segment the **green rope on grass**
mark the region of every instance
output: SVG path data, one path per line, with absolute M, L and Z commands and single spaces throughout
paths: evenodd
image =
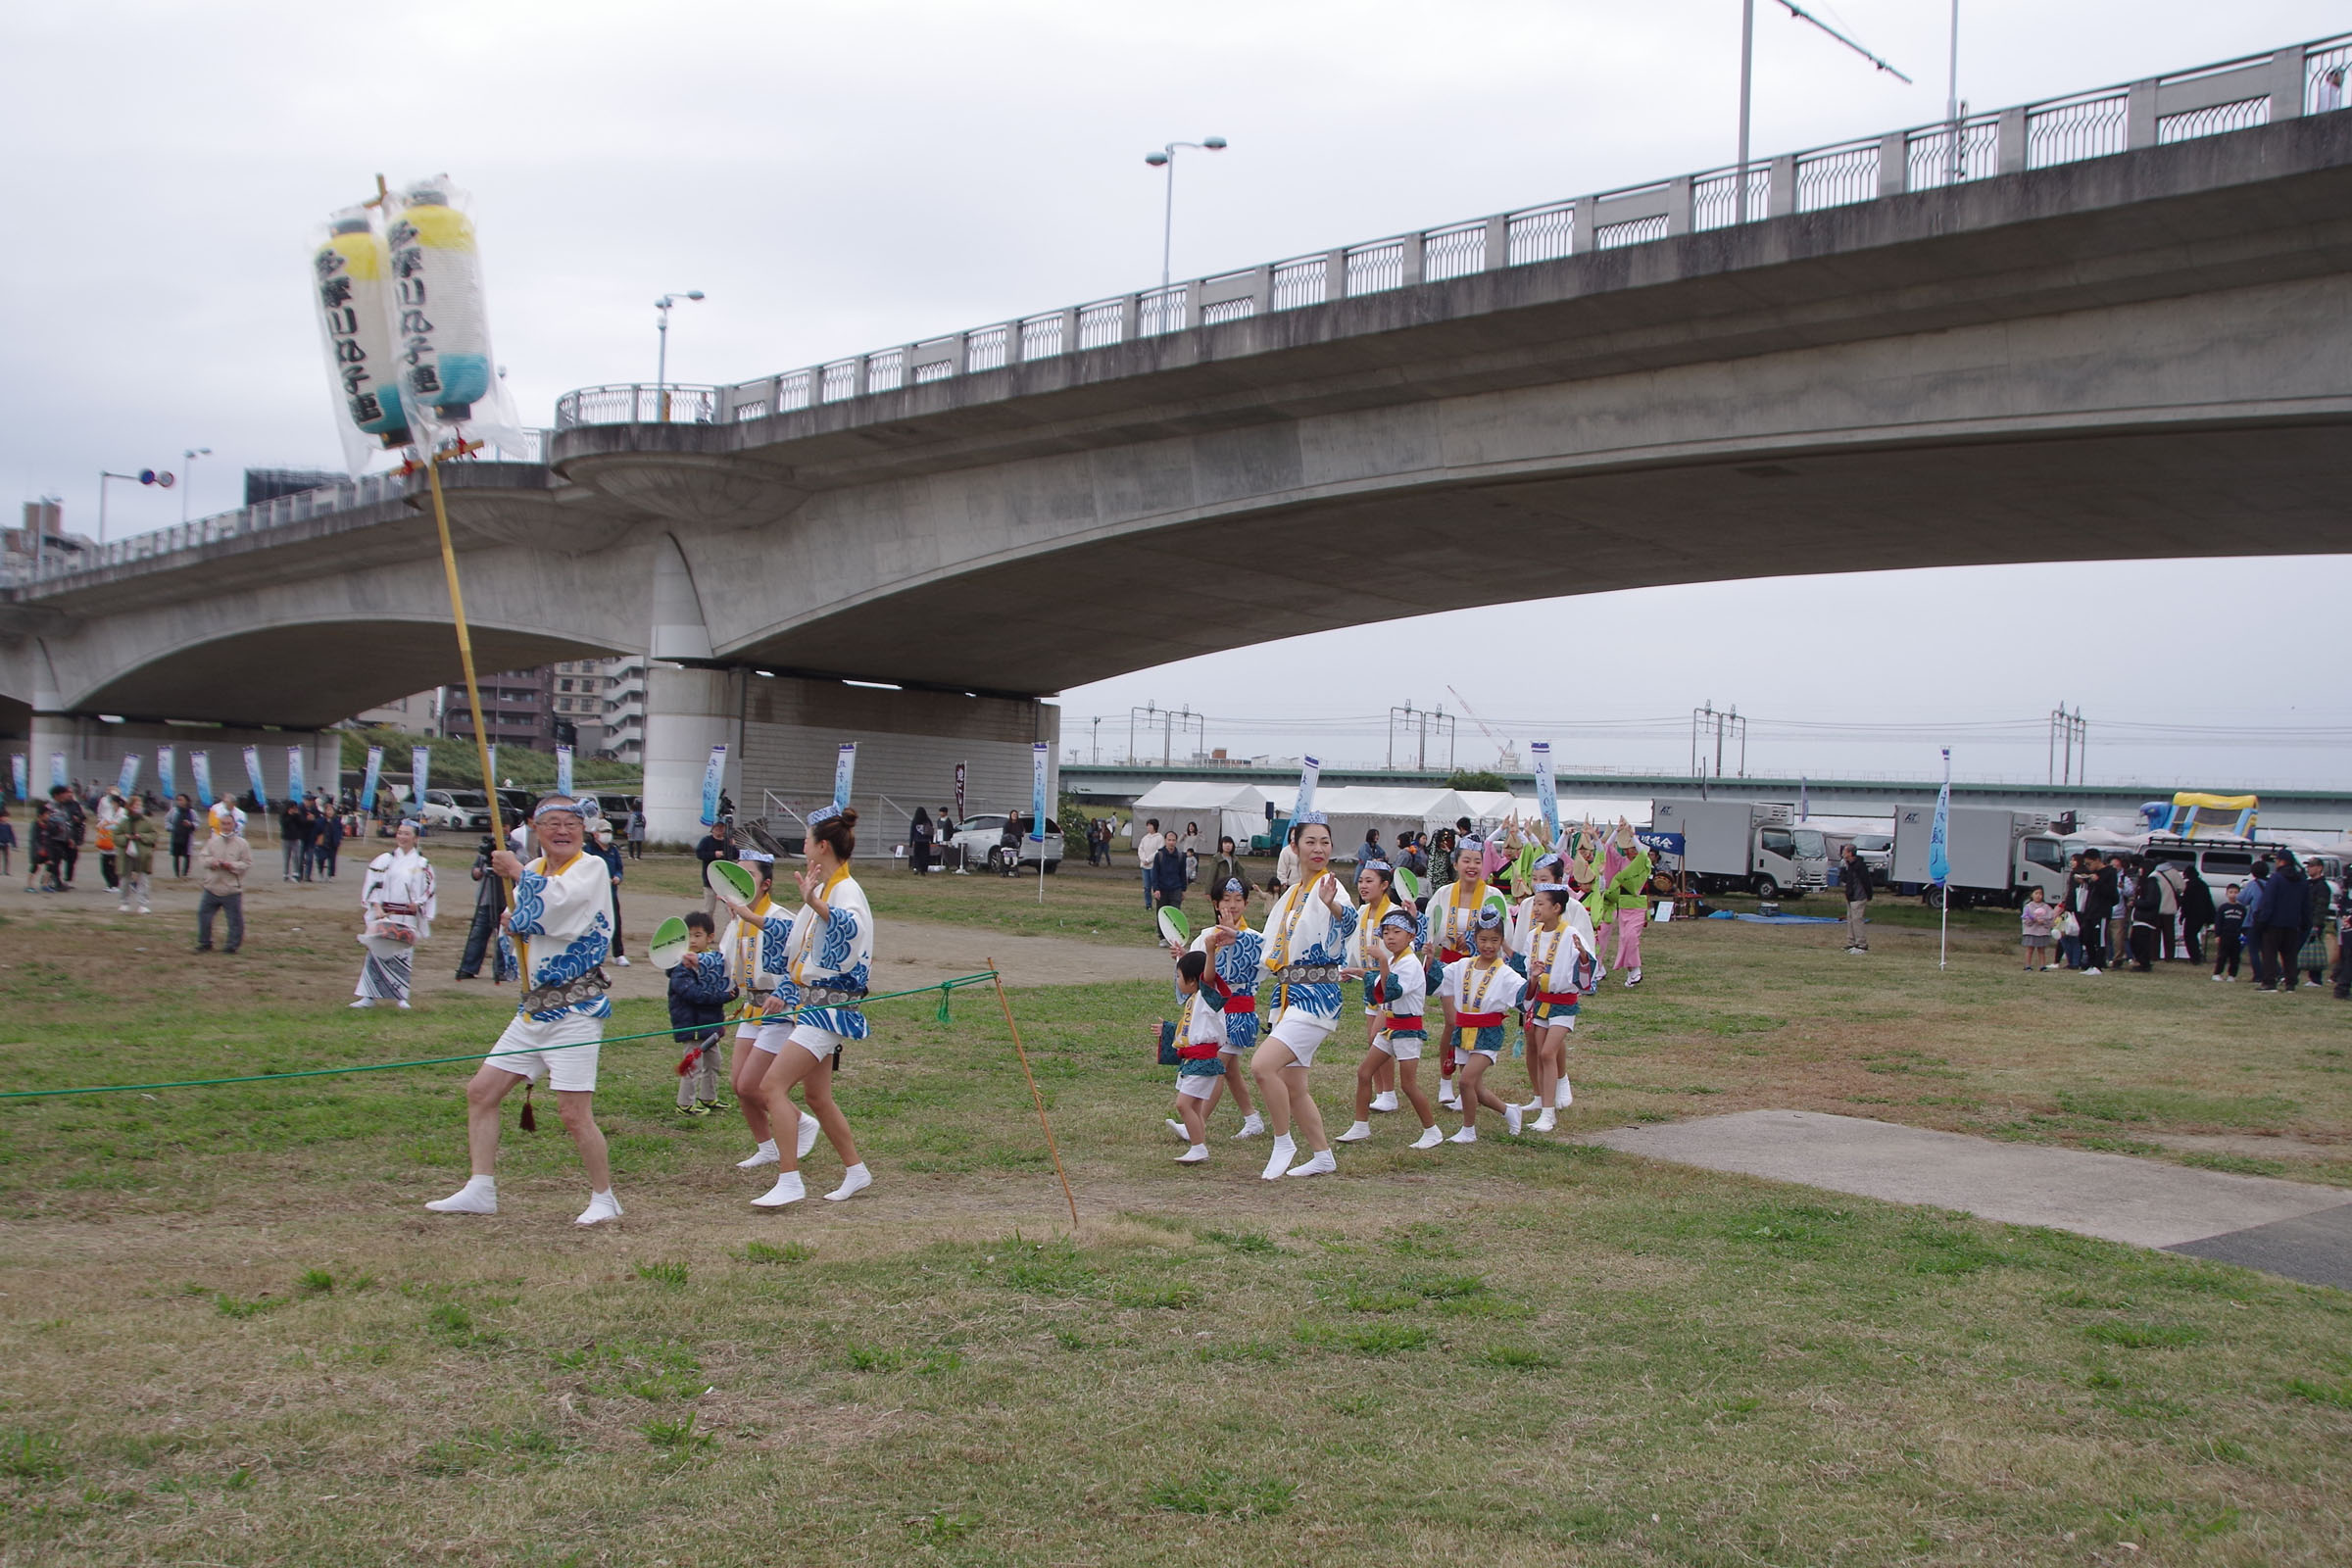
M 0 1092 L 0 1101 L 225 1086 L 383 1071 L 491 1059 L 506 1055 L 528 1054 L 544 1048 L 530 1047 L 487 1054 L 473 1053 L 447 1056 L 199 1080 Z M 858 1005 L 928 994 L 936 988 L 941 997 L 937 1015 L 940 1022 L 948 1022 L 948 996 L 956 988 L 993 982 L 999 974 L 992 970 L 920 987 L 864 997 Z M 676 1029 L 666 1028 L 602 1039 L 598 1046 L 651 1039 L 675 1039 Z M 760 1016 L 772 1022 L 824 1008 L 803 1007 Z

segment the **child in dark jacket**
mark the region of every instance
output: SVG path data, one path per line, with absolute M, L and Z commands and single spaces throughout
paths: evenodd
M 2213 980 L 2234 982 L 2238 977 L 2248 913 L 2247 906 L 2240 902 L 2239 884 L 2231 883 L 2227 887 L 2226 902 L 2216 908 L 2214 923 L 2216 946 Z
M 683 917 L 688 933 L 688 953 L 668 974 L 668 1004 L 673 1035 L 689 1048 L 679 1065 L 678 1109 L 689 1115 L 707 1115 L 719 1108 L 721 1035 L 727 1005 L 738 994 L 728 977 L 723 954 L 718 951 L 712 916 L 697 908 Z

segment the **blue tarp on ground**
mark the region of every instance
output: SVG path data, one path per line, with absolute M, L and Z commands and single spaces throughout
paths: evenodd
M 1707 915 L 1708 919 L 1727 919 L 1757 923 L 1786 925 L 1843 924 L 1842 917 L 1811 916 L 1784 914 L 1771 916 L 1727 910 L 1717 910 Z

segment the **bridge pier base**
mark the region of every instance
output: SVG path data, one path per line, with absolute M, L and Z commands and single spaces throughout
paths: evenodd
M 725 743 L 729 754 L 722 787 L 741 806 L 744 800 L 740 711 L 745 671 L 680 667 L 655 662 L 648 668 L 644 756 L 644 806 L 650 842 L 693 846 L 707 831 L 701 819 L 703 782 L 710 747 Z

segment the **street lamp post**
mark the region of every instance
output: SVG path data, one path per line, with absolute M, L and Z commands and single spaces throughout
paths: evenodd
M 1740 121 L 1736 187 L 1736 221 L 1744 223 L 1749 218 L 1748 177 L 1750 163 L 1750 115 L 1752 96 L 1752 58 L 1754 0 L 1742 0 L 1741 55 L 1739 105 Z M 1808 24 L 1869 61 L 1876 70 L 1888 74 L 1910 86 L 1914 80 L 1898 69 L 1790 0 L 1776 0 L 1791 18 Z M 1953 35 L 1957 37 L 1957 0 L 1953 0 Z
M 666 338 L 669 322 L 669 312 L 679 300 L 701 301 L 706 298 L 704 291 L 694 290 L 676 294 L 665 294 L 655 302 L 659 313 L 658 327 L 659 346 L 657 387 L 661 421 L 667 422 L 666 380 Z
M 213 449 L 206 447 L 183 450 L 182 492 L 182 517 L 183 525 L 188 521 L 192 496 L 192 481 L 193 469 L 199 458 L 212 454 Z
M 1145 160 L 1148 166 L 1164 169 L 1166 175 L 1165 210 L 1163 220 L 1163 256 L 1162 288 L 1163 293 L 1171 284 L 1173 177 L 1175 153 L 1181 148 L 1211 151 L 1224 150 L 1229 144 L 1222 136 L 1210 136 L 1200 142 L 1172 141 L 1157 152 L 1148 154 Z
M 117 473 L 110 470 L 102 470 L 101 478 L 98 543 L 102 548 L 106 541 L 108 493 L 108 481 L 121 480 L 169 489 L 175 483 L 174 475 L 169 471 L 160 471 L 149 468 L 133 473 Z

